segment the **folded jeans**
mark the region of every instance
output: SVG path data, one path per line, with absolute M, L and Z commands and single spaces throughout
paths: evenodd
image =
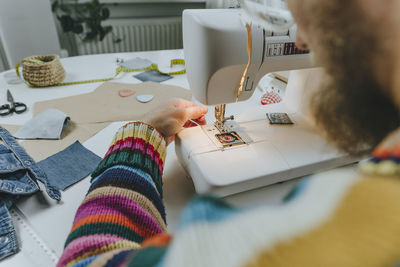
M 0 259 L 2 259 L 6 257 L 14 254 L 18 252 L 19 250 L 19 243 L 13 226 L 11 217 L 8 210 L 7 205 L 3 202 L 0 201 Z
M 50 197 L 57 200 L 61 200 L 61 195 L 60 191 L 50 184 L 46 175 L 38 166 L 35 162 L 18 143 L 10 133 L 0 126 L 0 137 L 5 145 L 0 145 L 0 260 L 10 255 L 14 254 L 19 251 L 15 230 L 8 210 L 19 196 L 28 195 L 39 191 L 39 187 L 36 181 L 40 181 L 45 185 L 46 190 Z

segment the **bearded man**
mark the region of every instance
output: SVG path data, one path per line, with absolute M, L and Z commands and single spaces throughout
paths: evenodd
M 182 216 L 181 227 L 173 238 L 166 231 L 165 211 L 162 201 L 162 175 L 166 146 L 189 119 L 197 119 L 203 124 L 207 108 L 182 100 L 176 100 L 150 114 L 145 121 L 127 124 L 119 130 L 109 151 L 94 173 L 91 187 L 77 213 L 58 266 L 199 266 L 398 266 L 400 262 L 400 181 L 398 176 L 400 168 L 400 138 L 393 132 L 399 127 L 400 87 L 400 17 L 400 1 L 394 0 L 379 1 L 375 0 L 288 0 L 288 4 L 298 25 L 299 34 L 298 47 L 313 50 L 318 65 L 323 67 L 324 75 L 323 84 L 313 97 L 312 107 L 317 123 L 326 133 L 330 140 L 349 153 L 358 154 L 371 147 L 377 147 L 372 160 L 363 166 L 364 174 L 345 169 L 317 175 L 302 181 L 283 205 L 255 207 L 247 210 L 237 209 L 214 197 L 203 196 L 191 203 Z

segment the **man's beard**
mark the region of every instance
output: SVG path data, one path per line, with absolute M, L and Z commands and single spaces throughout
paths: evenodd
M 377 26 L 369 27 L 362 15 L 355 11 L 350 18 L 345 17 L 326 24 L 322 23 L 314 29 L 318 28 L 317 32 L 321 35 L 317 49 L 315 49 L 316 57 L 324 68 L 327 76 L 322 87 L 312 98 L 312 111 L 318 125 L 322 126 L 330 140 L 337 144 L 339 148 L 351 154 L 359 154 L 370 150 L 383 140 L 387 135 L 399 126 L 399 112 L 387 91 L 382 88 L 374 77 L 374 62 L 373 55 L 380 52 L 379 41 L 374 32 Z M 329 21 L 329 16 L 323 18 Z
M 382 93 L 382 89 L 377 84 L 374 80 L 368 77 L 361 81 L 356 82 L 352 79 L 353 75 L 347 72 L 348 80 L 337 81 L 334 76 L 326 82 L 322 89 L 313 96 L 312 103 L 312 111 L 318 125 L 322 127 L 325 131 L 329 140 L 333 141 L 340 149 L 351 154 L 357 154 L 367 152 L 383 140 L 388 134 L 399 126 L 399 119 L 398 112 L 392 101 Z

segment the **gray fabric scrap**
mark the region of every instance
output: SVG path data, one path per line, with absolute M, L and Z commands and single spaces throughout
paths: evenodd
M 174 78 L 171 76 L 166 74 L 162 74 L 154 70 L 150 70 L 150 71 L 143 72 L 137 75 L 134 75 L 134 77 L 142 81 L 142 82 L 146 82 L 149 81 L 161 83 L 162 82 Z
M 55 109 L 46 110 L 27 122 L 26 124 L 19 128 L 19 129 L 14 135 L 15 138 L 22 139 L 44 139 L 55 140 L 60 139 L 62 131 L 66 126 L 70 118 L 64 113 L 62 111 Z

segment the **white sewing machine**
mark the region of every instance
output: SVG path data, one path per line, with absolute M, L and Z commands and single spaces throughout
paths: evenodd
M 176 139 L 176 152 L 181 164 L 191 177 L 198 193 L 212 192 L 220 196 L 224 196 L 311 174 L 324 169 L 332 168 L 351 163 L 357 160 L 341 153 L 325 141 L 309 118 L 307 111 L 308 106 L 307 91 L 303 90 L 314 78 L 312 70 L 292 72 L 284 99 L 281 103 L 265 106 L 254 104 L 237 118 L 225 117 L 225 104 L 248 100 L 254 93 L 259 82 L 266 74 L 279 71 L 307 69 L 312 67 L 310 53 L 295 49 L 296 27 L 283 34 L 267 32 L 261 27 L 245 23 L 239 10 L 185 10 L 183 16 L 183 29 L 184 49 L 188 80 L 194 97 L 200 102 L 207 105 L 216 105 L 215 112 L 216 121 L 212 124 L 186 129 L 179 133 Z M 286 112 L 295 124 L 291 125 L 271 125 L 265 113 Z

